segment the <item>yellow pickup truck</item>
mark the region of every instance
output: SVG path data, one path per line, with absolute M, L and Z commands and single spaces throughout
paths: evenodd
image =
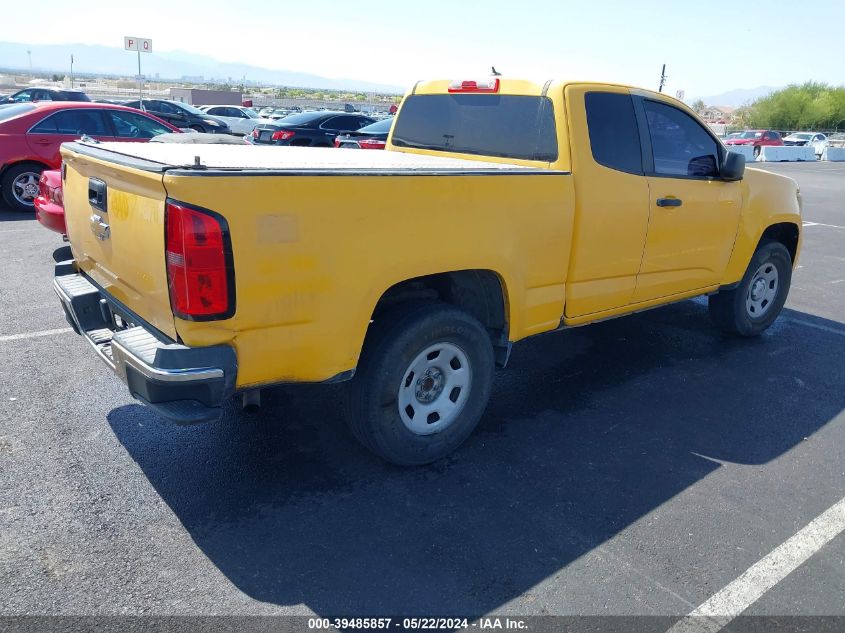
M 563 82 L 534 83 L 497 77 L 481 80 L 420 82 L 406 94 L 383 152 L 334 149 L 76 142 L 62 147 L 66 225 L 74 259 L 57 264 L 54 285 L 69 322 L 126 383 L 132 396 L 180 424 L 215 419 L 226 401 L 240 391 L 254 403 L 259 387 L 276 384 L 349 381 L 346 412 L 352 431 L 365 446 L 391 462 L 408 465 L 429 463 L 456 449 L 480 422 L 489 397 L 495 368 L 506 365 L 512 343 L 533 335 L 588 323 L 706 294 L 715 325 L 741 336 L 757 335 L 771 325 L 784 306 L 801 241 L 800 194 L 793 180 L 746 167 L 742 156 L 730 153 L 687 106 L 664 95 L 619 85 Z

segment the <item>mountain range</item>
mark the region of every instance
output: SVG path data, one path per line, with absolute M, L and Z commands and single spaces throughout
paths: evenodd
M 157 52 L 154 47 L 152 55 L 142 54 L 142 71 L 146 77 L 177 80 L 186 77 L 202 77 L 207 81 L 226 83 L 238 83 L 244 79 L 266 85 L 402 94 L 405 87 L 357 79 L 331 78 L 285 69 L 273 69 L 235 62 L 224 62 L 205 56 L 182 51 Z M 70 56 L 74 56 L 74 68 L 77 73 L 87 73 L 134 77 L 137 71 L 135 54 L 122 48 L 81 44 L 29 44 L 0 42 L 0 69 L 25 70 L 29 68 L 30 59 L 27 52 L 31 51 L 32 70 L 43 72 L 68 73 Z M 770 93 L 779 87 L 760 86 L 752 89 L 737 89 L 715 95 L 700 97 L 708 105 L 738 107 Z M 685 99 L 689 103 L 696 101 L 698 97 Z
M 750 103 L 775 91 L 782 87 L 764 86 L 748 89 L 737 89 L 711 96 L 702 96 L 700 98 L 706 105 L 719 106 L 739 107 Z M 696 97 L 687 101 L 691 103 L 695 102 L 699 97 Z
M 282 69 L 272 69 L 234 62 L 224 62 L 204 56 L 181 51 L 158 52 L 153 48 L 153 54 L 142 54 L 142 72 L 147 77 L 178 80 L 183 77 L 204 77 L 206 81 L 213 80 L 224 82 L 239 83 L 243 78 L 263 84 L 293 87 L 359 91 L 398 94 L 404 92 L 404 87 L 353 79 L 324 77 L 312 74 Z M 31 51 L 32 71 L 66 73 L 70 72 L 70 55 L 74 55 L 74 72 L 134 77 L 137 72 L 137 58 L 135 54 L 122 48 L 81 44 L 28 44 L 0 42 L 0 67 L 12 70 L 25 70 L 29 68 L 30 60 L 27 52 Z

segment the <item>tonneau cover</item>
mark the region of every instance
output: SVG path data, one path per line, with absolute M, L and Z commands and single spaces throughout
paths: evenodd
M 389 151 L 357 150 L 328 148 L 213 145 L 193 144 L 189 145 L 154 143 L 97 143 L 77 142 L 65 145 L 73 151 L 116 162 L 127 162 L 138 168 L 150 171 L 159 171 L 183 168 L 196 168 L 198 158 L 200 167 L 207 170 L 233 170 L 323 173 L 328 172 L 381 174 L 393 172 L 429 174 L 434 173 L 492 174 L 513 173 L 561 173 L 532 167 Z

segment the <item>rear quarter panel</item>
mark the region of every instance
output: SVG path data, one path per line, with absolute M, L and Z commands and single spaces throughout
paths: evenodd
M 237 301 L 235 317 L 225 321 L 200 323 L 176 320 L 177 333 L 188 346 L 232 342 L 239 357 L 239 386 L 292 381 L 324 381 L 355 367 L 375 304 L 386 290 L 402 280 L 451 270 L 490 269 L 499 275 L 505 294 L 511 341 L 558 327 L 562 315 L 572 220 L 573 183 L 569 175 L 550 172 L 537 175 L 363 175 L 312 176 L 308 175 L 204 176 L 166 174 L 164 184 L 170 197 L 222 213 L 229 223 L 234 255 Z

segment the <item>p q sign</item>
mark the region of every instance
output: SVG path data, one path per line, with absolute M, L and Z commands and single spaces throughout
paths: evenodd
M 124 39 L 125 50 L 129 50 L 150 53 L 152 52 L 152 39 L 138 38 L 129 36 L 125 36 Z

